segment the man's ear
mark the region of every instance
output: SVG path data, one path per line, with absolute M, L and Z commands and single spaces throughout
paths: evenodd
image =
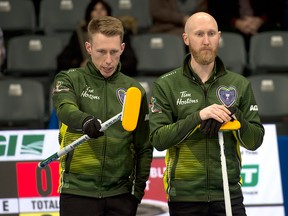
M 121 52 L 122 54 L 125 48 L 125 43 L 122 43 L 121 46 Z
M 86 41 L 85 44 L 86 51 L 91 55 L 91 51 L 92 47 L 91 49 L 91 43 L 90 43 Z
M 187 33 L 184 32 L 182 35 L 183 40 L 186 46 L 187 45 L 188 46 L 189 45 L 189 41 Z

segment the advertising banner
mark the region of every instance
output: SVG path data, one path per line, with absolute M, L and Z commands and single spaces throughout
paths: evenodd
M 27 131 L 0 131 L 0 169 L 1 173 L 0 184 L 0 215 L 15 216 L 59 216 L 59 195 L 57 191 L 59 178 L 59 162 L 56 160 L 43 169 L 38 168 L 38 164 L 41 160 L 45 159 L 59 150 L 58 137 L 58 130 L 31 130 Z M 244 202 L 246 206 L 247 214 L 249 216 L 259 215 L 264 216 L 272 216 L 270 215 L 285 216 L 284 212 L 281 177 L 278 153 L 277 139 L 275 125 L 265 125 L 265 136 L 263 145 L 256 151 L 252 152 L 241 148 L 242 160 L 243 168 L 241 174 L 243 181 Z M 161 216 L 168 215 L 167 201 L 162 179 L 165 169 L 165 151 L 159 152 L 155 150 L 150 172 L 150 177 L 147 183 L 144 199 L 139 207 L 138 215 L 147 216 L 156 215 Z

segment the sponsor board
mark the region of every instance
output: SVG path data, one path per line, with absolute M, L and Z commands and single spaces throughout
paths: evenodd
M 19 216 L 59 216 L 59 195 L 57 191 L 59 178 L 59 162 L 56 160 L 43 169 L 38 168 L 38 162 L 45 159 L 59 150 L 58 139 L 58 130 L 38 130 L 34 131 L 0 131 L 0 168 L 1 172 L 0 197 L 0 215 Z M 277 139 L 275 125 L 264 125 L 266 133 L 263 144 L 257 151 L 252 152 L 241 148 L 243 168 L 241 174 L 243 181 L 244 204 L 246 205 L 247 215 L 250 216 L 256 215 L 267 216 L 273 215 L 284 216 L 282 187 L 278 151 Z M 150 176 L 146 187 L 144 199 L 139 207 L 139 215 L 143 215 L 149 209 L 152 215 L 164 216 L 168 214 L 167 198 L 164 189 L 162 180 L 165 169 L 165 151 L 159 152 L 155 150 L 150 172 Z

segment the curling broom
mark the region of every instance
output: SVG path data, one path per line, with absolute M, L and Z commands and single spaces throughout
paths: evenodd
M 239 121 L 237 120 L 232 120 L 234 121 L 230 121 L 221 126 L 220 130 L 219 130 L 218 134 L 220 149 L 221 166 L 223 182 L 224 197 L 225 205 L 226 216 L 232 216 L 232 212 L 230 196 L 229 187 L 228 177 L 227 170 L 226 159 L 224 151 L 224 141 L 223 132 L 227 131 L 231 131 L 240 129 L 241 125 Z
M 122 111 L 113 117 L 101 124 L 101 128 L 100 131 L 104 131 L 105 130 L 113 124 L 120 120 L 122 121 L 122 127 L 127 131 L 132 131 L 136 128 L 138 120 L 140 110 L 141 100 L 141 92 L 138 88 L 134 87 L 130 87 L 127 91 L 124 100 Z M 43 168 L 52 162 L 56 160 L 62 156 L 65 155 L 90 138 L 87 134 L 85 134 L 79 138 L 52 155 L 44 160 L 40 162 L 39 161 L 38 167 Z

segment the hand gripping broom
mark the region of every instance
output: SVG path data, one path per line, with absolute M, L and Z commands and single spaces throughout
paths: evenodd
M 141 100 L 141 92 L 138 88 L 134 87 L 130 87 L 127 91 L 124 100 L 122 111 L 113 117 L 101 124 L 101 128 L 100 131 L 104 131 L 105 130 L 113 124 L 120 120 L 122 121 L 122 127 L 127 131 L 132 131 L 136 128 L 138 120 L 140 110 Z M 62 156 L 65 155 L 71 151 L 79 145 L 90 138 L 89 136 L 85 134 L 67 146 L 61 149 L 57 152 L 51 155 L 51 156 L 40 162 L 39 161 L 38 167 L 43 168 L 49 164 L 53 161 L 56 160 Z

